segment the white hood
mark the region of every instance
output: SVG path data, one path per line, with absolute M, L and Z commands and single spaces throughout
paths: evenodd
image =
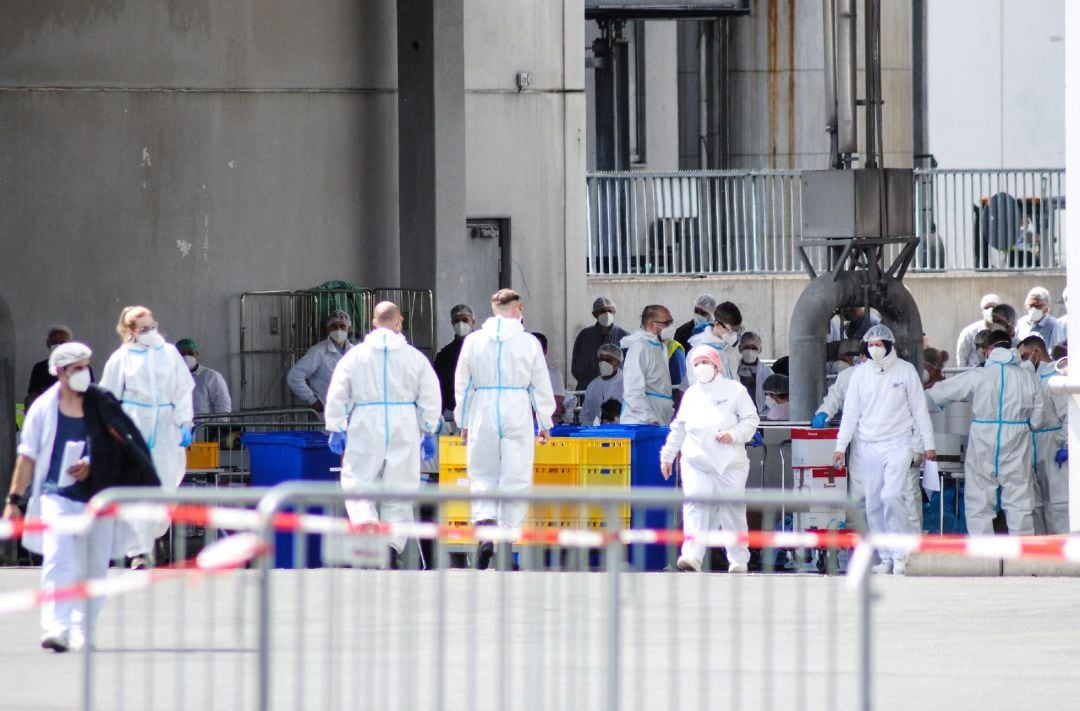
M 660 339 L 651 333 L 639 328 L 639 329 L 621 339 L 620 343 L 620 347 L 625 350 L 629 349 L 635 342 L 644 341 L 656 345 L 662 344 Z
M 520 320 L 516 319 L 499 316 L 492 316 L 485 320 L 481 328 L 493 341 L 500 341 L 504 342 L 515 336 L 524 332 L 524 328 Z
M 385 328 L 378 328 L 368 333 L 363 342 L 367 347 L 383 350 L 396 351 L 408 345 L 407 341 L 404 335 Z

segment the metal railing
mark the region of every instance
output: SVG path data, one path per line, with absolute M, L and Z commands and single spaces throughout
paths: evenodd
M 800 171 L 685 171 L 662 173 L 626 171 L 587 174 L 587 275 L 600 276 L 802 273 L 803 269 L 795 250 L 803 232 Z M 1066 256 L 1063 232 L 1065 201 L 1064 169 L 947 170 L 943 169 L 915 169 L 914 190 L 916 235 L 921 240 L 911 268 L 917 271 L 966 270 L 1046 270 L 1063 268 Z M 809 260 L 818 272 L 830 266 L 824 247 L 807 248 Z M 891 246 L 885 257 L 892 259 L 901 246 Z

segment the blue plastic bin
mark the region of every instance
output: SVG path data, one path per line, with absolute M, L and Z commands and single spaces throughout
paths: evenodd
M 339 481 L 339 472 L 331 472 L 330 469 L 340 467 L 341 459 L 329 450 L 327 436 L 324 432 L 301 431 L 284 431 L 264 433 L 246 433 L 241 436 L 242 444 L 248 449 L 251 472 L 251 485 L 257 487 L 270 487 L 285 481 L 296 480 L 319 481 Z M 278 568 L 296 568 L 294 558 L 295 546 L 293 533 L 275 533 L 274 565 Z M 321 567 L 321 536 L 307 535 L 305 568 Z M 313 508 L 311 512 L 316 513 L 322 510 Z
M 574 437 L 631 439 L 631 487 L 662 487 L 670 489 L 675 488 L 675 479 L 665 480 L 661 473 L 659 455 L 670 429 L 664 426 L 612 424 L 581 428 L 568 435 Z M 635 544 L 630 547 L 630 561 L 636 568 L 644 570 L 663 570 L 667 564 L 666 546 L 658 544 L 644 545 Z M 635 528 L 666 528 L 674 524 L 669 511 L 653 508 L 634 507 L 631 511 L 631 526 Z

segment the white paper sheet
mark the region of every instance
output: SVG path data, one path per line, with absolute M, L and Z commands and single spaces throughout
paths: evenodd
M 922 476 L 922 486 L 926 491 L 931 492 L 940 491 L 940 482 L 937 462 L 933 460 L 926 460 L 923 465 Z
M 67 471 L 76 464 L 82 456 L 85 446 L 85 441 L 68 441 L 65 446 L 60 468 L 58 482 L 58 487 L 63 488 L 71 486 L 77 483 L 76 479 Z

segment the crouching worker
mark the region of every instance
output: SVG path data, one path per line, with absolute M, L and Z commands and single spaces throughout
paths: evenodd
M 709 346 L 700 346 L 691 350 L 689 359 L 696 381 L 685 393 L 660 456 L 662 472 L 666 479 L 671 476 L 673 463 L 678 453 L 682 450 L 682 474 L 684 493 L 689 497 L 739 493 L 744 492 L 749 471 L 749 462 L 744 445 L 753 438 L 759 423 L 758 410 L 740 381 L 727 379 L 721 353 Z M 746 504 L 725 503 L 717 504 L 686 502 L 683 511 L 683 532 L 690 536 L 709 530 L 721 529 L 734 533 L 747 532 Z M 699 571 L 707 547 L 703 543 L 691 539 L 683 544 L 677 566 L 681 571 Z M 727 547 L 730 573 L 746 573 L 750 552 L 745 543 Z
M 112 486 L 160 486 L 147 447 L 138 430 L 122 410 L 119 402 L 107 391 L 90 384 L 90 349 L 82 343 L 70 342 L 57 347 L 49 357 L 49 371 L 58 381 L 41 395 L 26 414 L 18 448 L 18 455 L 4 512 L 5 519 L 20 519 L 23 493 L 30 487 L 28 516 L 46 523 L 45 532 L 24 535 L 23 546 L 42 555 L 42 592 L 47 596 L 84 580 L 106 577 L 111 558 L 122 558 L 133 541 L 133 530 L 124 524 L 99 518 L 87 534 L 61 533 L 49 526 L 62 517 L 82 514 L 90 497 Z M 46 601 L 41 607 L 42 647 L 59 653 L 84 646 L 87 616 L 97 616 L 102 600 L 85 601 L 62 596 Z

